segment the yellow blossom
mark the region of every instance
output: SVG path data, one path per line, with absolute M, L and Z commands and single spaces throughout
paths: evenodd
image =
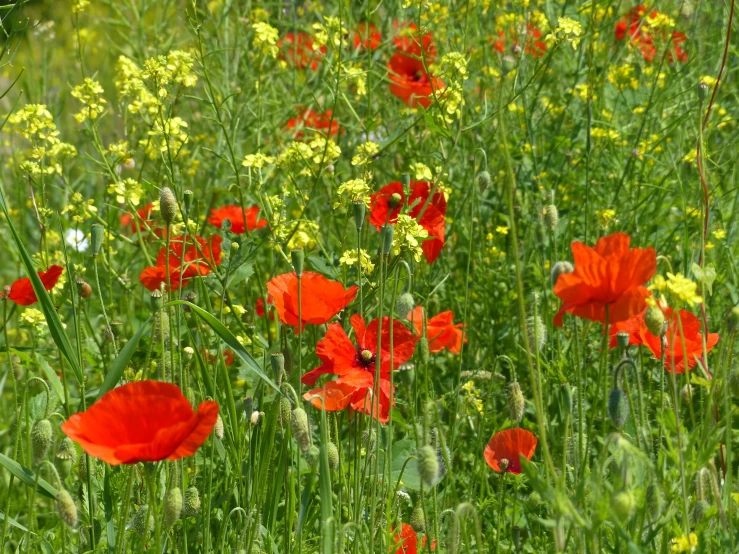
M 421 162 L 417 162 L 409 165 L 410 172 L 414 174 L 414 179 L 419 180 L 428 181 L 432 181 L 433 177 L 431 169 Z
M 95 120 L 101 115 L 107 102 L 102 96 L 104 91 L 101 85 L 96 81 L 90 78 L 85 78 L 82 84 L 77 86 L 71 91 L 71 95 L 83 104 L 83 110 L 73 115 L 78 123 L 83 123 L 86 119 Z
M 725 230 L 721 229 L 717 229 L 713 231 L 713 235 L 716 240 L 723 240 L 726 236 L 727 235 Z
M 680 273 L 674 274 L 667 272 L 667 279 L 660 275 L 655 276 L 652 284 L 648 288 L 651 290 L 670 293 L 674 299 L 690 305 L 700 304 L 704 299 L 697 294 L 697 284 Z
M 405 214 L 400 214 L 394 229 L 392 251 L 395 256 L 399 255 L 402 248 L 408 248 L 416 262 L 420 261 L 423 252 L 421 246 L 421 240 L 428 238 L 428 231 L 421 227 L 417 220 Z
M 355 166 L 368 164 L 372 162 L 374 158 L 379 152 L 379 145 L 371 141 L 369 141 L 362 144 L 357 147 L 356 153 L 352 159 L 351 164 Z
M 372 272 L 375 266 L 372 262 L 371 257 L 367 251 L 363 249 L 359 249 L 359 257 L 357 249 L 352 249 L 350 250 L 346 250 L 342 255 L 339 261 L 341 265 L 352 266 L 357 266 L 358 258 L 361 258 L 360 265 L 361 263 L 361 270 L 364 274 L 368 274 Z
M 370 201 L 370 187 L 366 180 L 362 178 L 347 180 L 340 185 L 337 191 L 339 196 L 347 198 L 350 203 L 361 202 L 368 206 Z M 337 208 L 341 205 L 341 201 L 334 203 L 333 207 Z
M 685 535 L 671 539 L 671 551 L 677 553 L 690 552 L 697 546 L 698 542 L 698 538 L 696 533 L 690 533 L 690 535 Z
M 273 164 L 275 161 L 274 157 L 265 155 L 260 153 L 246 155 L 242 163 L 243 167 L 248 167 L 260 169 L 261 168 L 268 164 Z
M 257 22 L 253 24 L 254 34 L 252 45 L 261 51 L 261 53 L 272 58 L 276 58 L 279 50 L 276 44 L 278 40 L 279 36 L 278 30 L 267 23 L 263 22 Z

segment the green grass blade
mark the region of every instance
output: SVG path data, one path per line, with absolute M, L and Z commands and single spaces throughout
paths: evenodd
M 7 519 L 8 523 L 12 526 L 17 528 L 25 532 L 28 532 L 28 529 L 24 526 L 19 523 L 11 517 L 7 516 L 1 511 L 0 512 L 0 520 L 4 520 Z M 35 536 L 35 533 L 31 533 L 34 534 Z
M 0 455 L 0 464 L 4 467 L 24 483 L 30 487 L 34 487 L 36 480 L 36 474 L 29 469 L 22 466 L 15 461 L 1 453 Z M 38 492 L 54 500 L 58 493 L 57 489 L 40 477 L 38 479 Z
M 125 345 L 116 358 L 112 362 L 98 393 L 96 400 L 98 400 L 107 392 L 113 389 L 118 383 L 133 354 L 135 351 L 141 338 L 148 327 L 151 317 L 151 315 L 140 327 L 134 335 Z

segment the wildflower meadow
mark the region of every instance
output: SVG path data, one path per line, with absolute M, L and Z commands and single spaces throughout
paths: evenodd
M 262 554 L 571 553 L 596 554 L 739 553 L 739 363 L 735 357 L 739 320 L 739 196 L 739 65 L 735 0 L 293 0 L 0 0 L 0 387 L 0 554 Z

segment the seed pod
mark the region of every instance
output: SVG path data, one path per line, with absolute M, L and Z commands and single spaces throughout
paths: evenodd
M 180 517 L 183 506 L 183 499 L 181 489 L 178 487 L 173 487 L 165 493 L 163 510 L 164 514 L 164 523 L 166 528 L 171 527 Z
M 659 486 L 656 482 L 652 481 L 649 484 L 646 491 L 646 498 L 647 516 L 650 520 L 653 523 L 657 521 L 661 515 L 664 507 L 663 497 L 662 492 Z
M 392 194 L 388 200 L 388 206 L 390 210 L 392 210 L 401 202 L 402 198 L 402 196 L 398 193 L 396 192 Z
M 419 339 L 419 355 L 420 359 L 423 364 L 427 364 L 429 360 L 429 345 L 427 337 L 424 336 Z
M 291 259 L 293 267 L 297 276 L 301 277 L 303 273 L 304 263 L 304 251 L 301 249 L 295 249 L 291 251 Z
M 290 401 L 287 397 L 283 396 L 280 399 L 280 408 L 279 417 L 280 423 L 283 428 L 287 425 L 289 425 L 291 419 L 292 405 Z
M 360 200 L 353 202 L 353 214 L 355 226 L 358 231 L 362 229 L 365 217 L 366 211 L 366 206 L 364 202 Z
M 542 350 L 546 343 L 547 339 L 547 329 L 541 317 L 538 315 L 529 317 L 527 321 L 527 328 L 530 346 L 538 351 Z
M 77 278 L 75 282 L 77 286 L 78 293 L 80 297 L 85 299 L 89 298 L 92 294 L 92 289 L 90 285 L 85 281 L 81 278 Z
M 185 214 L 189 215 L 194 197 L 193 191 L 189 190 L 185 190 L 183 193 L 183 202 Z
M 394 237 L 394 226 L 386 224 L 382 227 L 381 231 L 382 247 L 382 251 L 385 256 L 389 255 L 391 251 Z
M 626 331 L 617 331 L 616 337 L 617 339 L 617 344 L 619 348 L 624 349 L 628 348 L 630 339 L 630 334 Z
M 296 440 L 300 449 L 303 453 L 307 452 L 311 445 L 310 429 L 306 412 L 301 408 L 296 408 L 292 411 L 290 424 L 292 435 Z
M 213 430 L 214 434 L 219 440 L 223 439 L 224 435 L 224 424 L 220 414 L 218 414 Z
M 104 227 L 101 225 L 96 223 L 91 226 L 91 253 L 94 259 L 99 255 L 102 246 L 104 235 Z
M 152 312 L 157 313 L 161 310 L 163 299 L 162 301 L 163 296 L 162 291 L 157 289 L 150 293 L 150 305 Z
M 68 437 L 64 437 L 59 446 L 56 453 L 56 458 L 63 460 L 69 460 L 73 463 L 77 460 L 77 452 L 73 441 Z
M 52 443 L 53 437 L 53 431 L 51 423 L 48 419 L 43 419 L 36 421 L 31 431 L 31 439 L 34 461 L 38 462 L 46 455 Z
M 149 534 L 154 527 L 154 521 L 153 514 L 149 512 L 148 505 L 144 504 L 139 507 L 133 518 L 132 526 L 133 530 L 140 536 L 143 537 Z M 147 513 L 148 515 L 148 525 L 147 522 Z
M 608 399 L 608 417 L 616 428 L 621 429 L 628 418 L 629 410 L 628 400 L 623 390 L 615 388 L 611 390 Z
M 421 506 L 417 505 L 412 512 L 409 521 L 411 526 L 416 533 L 425 533 L 426 529 L 425 519 L 423 510 Z
M 510 383 L 508 393 L 508 405 L 510 416 L 513 421 L 520 422 L 523 418 L 525 405 L 525 401 L 519 384 L 516 380 Z
M 659 337 L 663 335 L 665 331 L 664 327 L 665 319 L 663 312 L 657 305 L 653 306 L 649 306 L 646 311 L 644 317 L 644 321 L 647 328 L 652 335 Z
M 559 221 L 559 216 L 557 207 L 553 204 L 549 204 L 545 209 L 546 212 L 545 215 L 547 225 L 551 230 L 555 229 Z
M 338 469 L 340 460 L 339 452 L 336 444 L 332 442 L 328 442 L 326 446 L 327 449 L 328 461 L 330 469 L 334 470 Z
M 160 211 L 163 221 L 167 224 L 171 224 L 175 219 L 177 211 L 177 202 L 173 191 L 168 187 L 163 187 L 160 194 Z
M 61 520 L 68 526 L 72 528 L 76 526 L 77 522 L 77 509 L 72 497 L 68 491 L 62 488 L 57 494 L 56 499 L 56 506 L 57 512 Z
M 429 445 L 425 445 L 417 451 L 417 466 L 419 474 L 424 484 L 428 487 L 432 487 L 438 482 L 439 466 L 436 449 Z
M 413 295 L 408 292 L 404 292 L 406 293 L 401 294 L 397 301 L 396 306 L 396 311 L 399 316 L 403 318 L 410 312 L 414 309 L 415 303 Z
M 490 173 L 487 171 L 481 171 L 477 176 L 477 181 L 480 192 L 483 193 L 491 185 L 492 181 Z
M 552 285 L 556 285 L 559 276 L 566 273 L 570 273 L 574 271 L 574 266 L 568 261 L 560 261 L 555 263 L 551 270 L 550 276 Z
M 184 500 L 184 510 L 186 515 L 190 516 L 194 516 L 199 512 L 201 505 L 198 488 L 191 486 L 185 491 Z
M 281 382 L 282 376 L 284 372 L 285 366 L 285 361 L 284 356 L 282 352 L 272 352 L 270 359 L 275 381 L 279 384 Z
M 622 490 L 612 497 L 611 506 L 612 510 L 621 522 L 627 522 L 631 517 L 636 507 L 636 499 L 633 493 L 627 490 Z
M 710 507 L 706 501 L 701 499 L 702 500 L 697 500 L 695 504 L 691 513 L 691 523 L 695 525 L 701 523 L 705 519 L 706 513 Z

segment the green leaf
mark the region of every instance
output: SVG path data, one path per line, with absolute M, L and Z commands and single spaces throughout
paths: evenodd
M 452 136 L 450 131 L 438 125 L 434 119 L 433 115 L 428 111 L 424 111 L 424 118 L 427 126 L 430 131 L 435 134 L 441 136 L 445 138 L 450 139 Z
M 1 207 L 25 268 L 45 317 L 52 339 L 63 355 L 68 361 L 80 384 L 83 380 L 81 365 L 76 353 L 71 344 L 49 294 L 46 290 L 34 266 L 32 259 L 15 228 L 8 211 L 3 194 L 0 190 L 0 207 Z
M 125 345 L 113 362 L 110 364 L 110 368 L 98 393 L 97 401 L 107 392 L 113 389 L 118 383 L 133 354 L 135 351 L 142 336 L 146 330 L 151 319 L 151 315 L 140 327 L 134 335 Z
M 29 469 L 22 466 L 15 461 L 1 453 L 0 455 L 0 464 L 28 486 L 33 487 L 36 481 L 36 474 Z M 58 493 L 57 489 L 40 477 L 38 479 L 38 492 L 54 500 Z
M 12 526 L 17 528 L 25 532 L 28 532 L 28 529 L 19 523 L 11 517 L 5 515 L 4 513 L 0 511 L 0 520 L 2 520 L 7 519 L 8 523 Z M 35 536 L 35 533 L 31 533 L 34 534 Z
M 712 287 L 717 275 L 716 269 L 713 263 L 709 263 L 704 268 L 695 263 L 693 263 L 691 269 L 697 281 L 701 283 L 706 290 L 708 290 L 709 295 L 712 295 Z
M 45 376 L 61 403 L 64 404 L 64 390 L 61 381 L 55 371 L 53 370 L 45 359 L 36 352 L 36 359 Z

